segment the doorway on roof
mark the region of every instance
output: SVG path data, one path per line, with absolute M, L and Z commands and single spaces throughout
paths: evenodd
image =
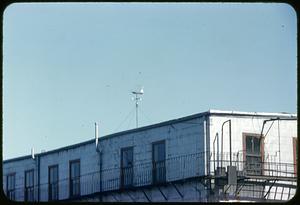
M 153 170 L 152 174 L 153 184 L 157 184 L 164 183 L 166 180 L 166 173 L 165 158 L 166 154 L 165 153 L 165 141 L 157 141 L 159 142 L 154 142 L 152 145 L 152 158 Z
M 262 137 L 261 139 L 261 135 L 257 134 L 253 134 L 247 133 L 248 134 L 244 134 L 244 141 L 243 139 L 244 147 L 244 156 L 245 170 L 248 175 L 262 175 L 263 173 L 263 142 L 264 138 Z
M 127 188 L 132 186 L 133 184 L 133 147 L 127 147 L 121 149 L 121 188 Z

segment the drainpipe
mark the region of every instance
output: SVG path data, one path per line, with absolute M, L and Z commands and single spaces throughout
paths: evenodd
M 220 156 L 219 149 L 219 135 L 217 132 L 217 167 L 219 167 L 219 160 Z
M 231 132 L 231 119 L 229 122 L 229 136 L 230 150 L 230 166 L 232 166 L 232 147 Z
M 96 149 L 97 152 L 99 156 L 99 191 L 100 195 L 99 200 L 102 201 L 102 194 L 101 196 L 102 192 L 102 171 L 101 173 L 102 167 L 102 149 L 101 151 L 99 147 L 98 149 Z
M 40 200 L 40 156 L 39 154 L 35 156 L 34 148 L 32 146 L 31 151 L 31 157 L 34 161 L 35 165 L 35 170 L 37 170 L 37 185 L 38 203 Z M 35 196 L 35 191 L 34 194 Z
M 279 155 L 279 166 L 281 162 L 281 154 L 280 141 L 280 124 L 278 119 L 278 141 L 279 151 L 278 149 Z
M 37 165 L 38 175 L 38 180 L 37 178 L 38 182 L 38 202 L 40 202 L 40 155 L 37 156 L 38 167 Z
M 209 121 L 210 119 L 208 114 L 205 118 L 204 123 L 203 121 L 204 125 L 204 152 L 205 150 L 204 154 L 204 158 L 206 162 L 205 171 L 205 173 L 209 175 L 210 173 L 210 158 L 211 160 L 210 151 L 210 140 L 209 125 L 210 127 Z
M 100 194 L 101 198 L 100 196 L 100 201 L 102 201 L 102 195 L 101 197 L 102 187 L 102 175 L 101 177 L 102 173 L 101 174 L 102 166 L 102 151 L 100 147 L 100 145 L 98 141 L 98 125 L 99 124 L 95 123 L 95 137 L 96 151 L 99 155 L 99 190 Z
M 206 134 L 207 138 L 206 145 L 208 148 L 208 155 L 209 159 L 208 162 L 209 160 L 208 168 L 209 174 L 211 170 L 209 169 L 211 169 L 210 162 L 210 117 L 208 114 L 207 118 L 206 129 Z
M 99 150 L 98 154 L 99 152 L 99 189 L 100 193 L 102 193 L 102 150 Z M 101 202 L 102 200 L 102 196 L 101 194 L 100 200 Z
M 205 151 L 204 155 L 205 154 L 206 167 L 206 174 L 208 175 L 212 174 L 210 172 L 211 167 L 210 166 L 211 159 L 210 150 L 210 114 L 206 115 L 204 122 L 204 140 L 205 144 L 204 145 Z M 210 194 L 208 190 L 211 190 L 211 180 L 209 180 L 205 183 L 208 188 L 207 193 L 206 191 L 207 200 L 210 201 Z
M 214 165 L 214 173 L 216 171 L 215 164 L 216 161 L 215 156 L 215 143 L 217 139 L 217 166 L 217 168 L 219 164 L 218 163 L 219 162 L 218 159 L 219 158 L 218 153 L 219 149 L 218 151 L 219 141 L 218 143 L 219 140 L 218 133 L 216 133 L 213 143 L 213 151 Z

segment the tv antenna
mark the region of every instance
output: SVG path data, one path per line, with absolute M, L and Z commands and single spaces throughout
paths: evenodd
M 132 95 L 133 94 L 136 96 L 131 99 L 134 100 L 135 100 L 136 110 L 136 128 L 138 128 L 138 101 L 142 100 L 140 96 L 144 94 L 143 87 L 139 90 L 141 91 L 132 91 Z

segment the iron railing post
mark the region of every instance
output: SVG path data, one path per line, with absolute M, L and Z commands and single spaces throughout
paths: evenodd
M 221 130 L 222 135 L 220 136 L 222 137 L 221 142 L 221 170 L 223 166 L 222 161 L 223 163 L 223 135 L 224 137 L 223 132 L 223 128 L 225 124 L 225 123 L 230 122 L 230 128 L 229 126 L 230 130 L 230 133 L 229 131 L 230 139 L 229 137 L 230 143 L 229 141 L 230 145 L 230 155 L 231 153 L 231 120 L 226 120 L 228 121 L 223 122 Z M 230 159 L 231 160 L 231 156 Z M 230 162 L 231 165 L 231 161 Z

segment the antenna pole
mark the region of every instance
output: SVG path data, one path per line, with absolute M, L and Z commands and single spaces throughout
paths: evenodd
M 134 91 L 131 93 L 135 95 L 134 101 L 135 99 L 136 113 L 136 128 L 138 128 L 138 101 L 141 100 L 141 97 L 138 97 L 144 94 L 143 88 L 139 91 Z
M 138 94 L 136 94 L 136 99 L 135 97 L 136 101 L 136 128 L 138 128 L 138 103 L 139 97 L 138 99 Z

